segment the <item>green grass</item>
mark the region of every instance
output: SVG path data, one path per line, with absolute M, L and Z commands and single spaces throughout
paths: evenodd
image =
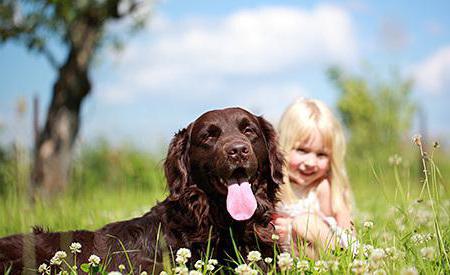
M 307 274 L 334 273 L 413 274 L 450 274 L 449 254 L 450 246 L 450 204 L 448 188 L 449 158 L 439 151 L 425 155 L 426 175 L 422 172 L 423 168 L 422 157 L 406 158 L 399 164 L 389 164 L 388 157 L 376 160 L 357 160 L 350 158 L 348 165 L 351 182 L 355 198 L 355 223 L 358 239 L 361 244 L 361 251 L 354 257 L 350 251 L 322 251 L 320 259 L 314 261 L 303 256 L 290 258 L 285 254 L 270 263 L 272 273 L 295 274 L 303 272 Z M 50 201 L 37 201 L 33 207 L 27 200 L 26 187 L 28 170 L 26 163 L 14 161 L 21 158 L 4 159 L 0 164 L 0 179 L 3 185 L 0 189 L 0 236 L 21 232 L 30 232 L 32 225 L 41 225 L 52 230 L 89 229 L 96 229 L 107 223 L 138 216 L 149 210 L 157 200 L 162 200 L 167 194 L 162 169 L 162 157 L 149 156 L 129 147 L 113 149 L 106 144 L 100 143 L 82 150 L 74 164 L 71 186 L 66 193 Z M 256 262 L 264 260 L 265 255 L 261 255 L 261 260 L 248 261 L 247 255 L 241 255 L 240 263 L 235 262 L 239 272 L 246 269 L 262 273 Z M 173 268 L 183 269 L 185 265 L 176 263 L 172 258 L 172 267 L 168 267 L 167 273 L 175 272 Z M 230 273 L 237 270 L 216 266 L 212 272 Z M 283 271 L 275 268 L 284 262 L 288 266 L 292 259 L 292 267 Z M 206 264 L 198 269 L 203 275 L 210 272 Z M 187 263 L 191 269 L 195 269 L 186 256 Z M 419 150 L 411 145 L 411 150 Z M 434 158 L 440 160 L 434 164 Z

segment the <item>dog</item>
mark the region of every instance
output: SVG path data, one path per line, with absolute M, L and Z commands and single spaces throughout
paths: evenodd
M 172 253 L 180 248 L 189 248 L 192 254 L 191 262 L 204 258 L 207 254 L 225 265 L 228 258 L 236 256 L 234 246 L 245 256 L 250 250 L 258 250 L 265 256 L 273 255 L 273 242 L 272 237 L 275 231 L 270 219 L 274 212 L 278 188 L 282 181 L 282 171 L 283 159 L 277 145 L 276 133 L 269 122 L 241 108 L 228 108 L 207 112 L 176 134 L 170 143 L 164 169 L 169 191 L 169 196 L 141 217 L 109 224 L 96 231 L 47 232 L 37 227 L 29 234 L 19 234 L 0 239 L 0 273 L 10 270 L 12 275 L 35 270 L 40 264 L 49 262 L 56 251 L 65 250 L 70 257 L 68 247 L 73 241 L 82 244 L 81 252 L 77 256 L 77 263 L 87 262 L 90 255 L 95 254 L 103 260 L 108 259 L 107 270 L 118 270 L 118 264 L 127 265 L 129 259 L 135 271 L 140 270 L 152 271 L 163 269 L 164 253 Z

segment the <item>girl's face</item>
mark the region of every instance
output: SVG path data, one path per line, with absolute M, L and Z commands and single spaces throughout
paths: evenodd
M 305 187 L 317 182 L 327 176 L 330 166 L 330 161 L 329 154 L 324 146 L 322 136 L 318 130 L 316 129 L 305 143 L 296 143 L 294 149 L 288 154 L 289 176 L 293 184 L 298 184 Z

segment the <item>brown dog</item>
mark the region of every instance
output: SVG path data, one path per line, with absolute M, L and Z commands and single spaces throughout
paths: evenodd
M 213 256 L 223 263 L 229 255 L 235 257 L 230 231 L 241 253 L 245 256 L 249 250 L 259 250 L 265 255 L 272 255 L 273 247 L 271 239 L 274 229 L 270 222 L 276 199 L 277 190 L 282 181 L 282 157 L 277 148 L 276 135 L 271 125 L 261 117 L 257 117 L 240 108 L 229 108 L 205 113 L 192 123 L 177 133 L 171 142 L 164 167 L 170 194 L 164 201 L 159 203 L 143 216 L 135 219 L 109 224 L 96 231 L 77 231 L 50 233 L 36 228 L 33 233 L 25 235 L 15 235 L 0 239 L 0 274 L 10 266 L 13 274 L 35 269 L 42 263 L 48 263 L 57 250 L 68 250 L 68 245 L 72 242 L 78 242 L 82 244 L 81 254 L 77 256 L 77 263 L 86 262 L 91 253 L 111 260 L 107 270 L 117 270 L 118 264 L 127 264 L 125 254 L 118 240 L 122 241 L 135 270 L 143 270 L 152 271 L 153 266 L 161 263 L 163 250 L 174 251 L 182 247 L 189 248 L 192 252 L 192 262 L 205 256 L 209 241 L 212 248 Z M 160 241 L 157 245 L 158 227 L 160 231 Z

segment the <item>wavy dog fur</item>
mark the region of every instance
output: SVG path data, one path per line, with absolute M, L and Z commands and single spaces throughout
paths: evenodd
M 278 150 L 276 136 L 273 127 L 264 119 L 239 108 L 229 108 L 207 112 L 175 135 L 170 144 L 164 165 L 164 169 L 170 194 L 164 201 L 158 203 L 149 212 L 138 218 L 109 224 L 96 231 L 47 232 L 41 228 L 35 228 L 32 233 L 14 235 L 0 239 L 0 275 L 10 268 L 12 274 L 34 272 L 41 263 L 48 263 L 57 250 L 65 250 L 69 256 L 68 262 L 71 262 L 68 246 L 73 242 L 82 243 L 82 251 L 77 257 L 77 263 L 86 262 L 91 254 L 96 254 L 103 259 L 109 259 L 107 270 L 117 270 L 119 264 L 128 264 L 121 243 L 125 248 L 135 271 L 142 270 L 162 270 L 163 254 L 184 247 L 192 251 L 192 262 L 205 256 L 209 241 L 213 257 L 224 263 L 228 256 L 235 256 L 230 231 L 243 256 L 250 250 L 259 250 L 265 255 L 271 255 L 273 250 L 272 237 L 274 229 L 270 222 L 276 200 L 276 194 L 279 186 L 282 182 L 282 155 Z M 253 174 L 248 172 L 252 189 L 257 202 L 257 208 L 250 220 L 240 221 L 233 220 L 226 210 L 226 193 L 222 192 L 221 179 L 228 177 L 237 169 L 247 172 L 243 167 L 257 167 Z M 255 163 L 250 163 L 246 158 L 238 164 L 230 162 L 230 155 L 224 152 L 223 146 L 232 146 L 236 142 L 240 142 L 247 146 Z M 213 127 L 221 133 L 203 143 L 202 131 Z M 160 234 L 160 243 L 155 242 Z

